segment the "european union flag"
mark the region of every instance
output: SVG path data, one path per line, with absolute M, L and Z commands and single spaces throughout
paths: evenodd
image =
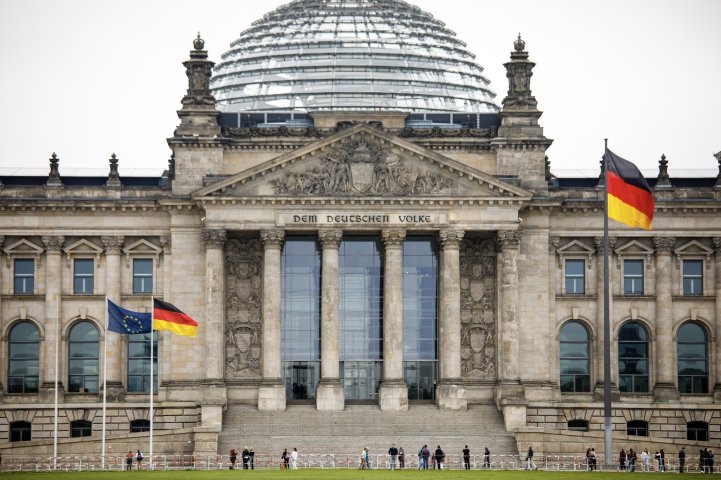
M 151 314 L 134 312 L 120 308 L 108 299 L 108 319 L 109 317 L 108 331 L 125 334 L 151 333 Z

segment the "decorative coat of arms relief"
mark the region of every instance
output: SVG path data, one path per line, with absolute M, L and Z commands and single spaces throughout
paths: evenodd
M 472 379 L 495 379 L 497 370 L 496 359 L 497 338 L 496 315 L 496 252 L 494 242 L 489 239 L 476 238 L 462 241 L 460 254 L 461 274 L 461 347 L 462 373 L 464 377 Z
M 225 248 L 225 368 L 225 379 L 248 378 L 259 378 L 261 374 L 262 336 L 262 246 L 259 240 L 241 238 L 228 241 Z
M 428 170 L 420 171 L 417 166 L 380 145 L 361 137 L 319 157 L 320 165 L 308 167 L 302 172 L 292 172 L 281 178 L 273 179 L 269 181 L 274 188 L 276 194 L 289 195 L 394 195 L 399 196 L 415 194 L 450 194 L 452 184 L 450 180 Z

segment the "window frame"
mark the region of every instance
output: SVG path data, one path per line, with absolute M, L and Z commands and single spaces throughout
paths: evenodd
M 155 279 L 155 273 L 154 258 L 139 257 L 141 258 L 132 258 L 132 293 L 135 295 L 152 295 L 154 291 Z M 136 274 L 136 262 L 146 262 L 150 263 L 151 271 L 150 275 L 144 274 Z M 145 286 L 145 279 L 150 278 L 150 285 L 149 290 L 136 291 L 135 286 L 135 282 L 136 278 L 141 278 L 141 285 Z
M 149 373 L 135 374 L 130 374 L 130 360 L 150 360 L 150 356 L 145 356 L 139 357 L 135 356 L 131 357 L 130 352 L 131 344 L 147 343 L 148 339 L 138 340 L 134 340 L 133 337 L 137 337 L 141 335 L 148 335 L 146 334 L 132 334 L 127 336 L 126 345 L 127 343 L 126 368 L 126 389 L 127 393 L 140 394 L 148 394 L 149 392 L 145 390 L 145 379 L 150 377 Z M 159 338 L 157 330 L 152 332 L 153 338 L 152 342 L 154 370 L 153 378 L 153 394 L 158 394 L 159 360 Z M 130 377 L 141 377 L 141 391 L 130 390 Z
M 704 277 L 705 262 L 703 258 L 681 258 L 681 292 L 683 296 L 704 296 L 704 287 L 705 275 Z M 698 263 L 701 267 L 700 284 L 700 293 L 687 293 L 685 287 L 685 281 L 687 277 L 685 273 L 685 266 L 686 262 Z M 699 277 L 689 277 L 692 281 L 693 286 L 693 279 L 697 278 Z
M 645 259 L 627 258 L 622 260 L 622 268 L 623 268 L 621 277 L 622 281 L 621 291 L 623 292 L 623 295 L 645 295 L 646 290 L 645 287 L 645 282 L 646 278 L 645 271 Z M 626 264 L 629 262 L 640 262 L 641 266 L 641 273 L 640 277 L 641 289 L 640 293 L 634 291 L 630 292 L 626 292 L 626 280 L 628 276 L 627 273 Z M 633 283 L 638 277 L 636 276 L 630 277 Z
M 576 431 L 589 432 L 589 420 L 576 419 L 567 421 L 567 431 Z M 570 425 L 573 423 L 577 425 L 574 426 Z
M 580 321 L 576 320 L 571 320 L 564 324 L 559 331 L 559 362 L 558 366 L 559 376 L 559 385 L 562 394 L 568 394 L 591 393 L 591 381 L 592 365 L 591 361 L 592 357 L 592 338 L 590 329 Z M 586 343 L 588 347 L 588 357 L 561 357 L 561 343 Z M 561 373 L 561 360 L 586 360 L 588 367 L 588 374 L 565 374 Z M 564 328 L 573 323 L 580 325 L 585 331 L 587 336 L 585 341 L 563 340 L 561 338 L 561 333 Z M 588 377 L 588 391 L 584 391 L 576 390 L 576 377 Z M 564 377 L 573 377 L 572 386 L 573 384 L 573 390 L 563 390 L 563 382 L 561 379 Z
M 16 421 L 9 424 L 9 442 L 13 443 L 17 442 L 28 441 L 32 441 L 32 426 L 31 422 L 23 421 Z M 18 439 L 13 439 L 14 434 L 17 434 L 19 429 L 23 430 L 19 432 L 21 437 Z M 27 433 L 27 438 L 22 438 L 26 435 Z M 12 430 L 17 429 L 14 431 Z
M 583 258 L 563 258 L 563 290 L 565 295 L 586 295 L 586 291 L 587 275 L 586 271 L 587 265 L 587 259 Z M 583 275 L 575 275 L 570 277 L 574 279 L 578 278 L 582 279 L 583 285 L 583 292 L 569 292 L 567 286 L 569 276 L 568 271 L 568 262 L 581 262 Z M 575 289 L 575 281 L 574 283 L 574 291 Z
M 699 441 L 708 441 L 709 437 L 709 425 L 707 422 L 699 421 L 695 421 L 691 422 L 687 422 L 687 432 L 686 440 Z M 705 438 L 701 439 L 698 439 L 698 432 L 703 430 L 705 434 Z M 694 439 L 689 438 L 691 432 L 694 432 Z M 703 425 L 703 427 L 700 426 Z
M 68 383 L 67 392 L 81 394 L 97 394 L 100 390 L 101 366 L 100 359 L 101 361 L 100 343 L 101 339 L 100 334 L 100 330 L 96 324 L 89 320 L 83 320 L 72 324 L 68 330 L 67 337 L 67 373 Z M 71 360 L 96 360 L 98 365 L 97 374 L 77 374 L 71 373 Z M 71 337 L 73 329 L 84 323 L 91 325 L 96 329 L 98 337 L 96 341 L 84 340 L 72 340 Z M 71 357 L 71 345 L 76 343 L 85 344 L 89 344 L 93 343 L 97 344 L 98 352 L 97 357 Z M 76 392 L 71 390 L 71 377 L 82 377 L 82 384 L 80 388 L 85 389 L 85 392 Z M 85 380 L 86 377 L 97 377 L 98 390 L 94 391 L 87 391 Z
M 687 321 L 680 326 L 676 334 L 676 360 L 677 376 L 676 374 L 677 387 L 681 395 L 705 394 L 709 394 L 710 389 L 708 381 L 712 378 L 710 372 L 710 365 L 709 350 L 710 348 L 709 333 L 706 327 L 699 322 L 691 321 Z M 686 357 L 679 357 L 679 344 L 694 345 L 699 345 L 703 344 L 705 347 L 705 358 L 694 360 L 696 361 L 705 360 L 706 375 L 680 375 L 679 363 L 685 360 Z M 705 338 L 704 342 L 679 341 L 679 337 L 682 329 L 691 324 L 696 325 L 704 332 Z M 683 377 L 691 377 L 691 392 L 681 392 L 680 387 L 681 383 L 679 378 Z M 698 392 L 694 391 L 694 378 L 705 378 L 706 391 Z
M 150 431 L 150 424 L 149 420 L 145 419 L 136 419 L 130 421 L 129 428 L 130 433 L 141 433 Z
M 79 438 L 92 436 L 92 429 L 93 425 L 92 422 L 85 420 L 76 420 L 70 423 L 70 438 Z M 80 435 L 74 434 L 80 430 Z
M 8 344 L 7 359 L 7 378 L 8 382 L 7 391 L 8 394 L 21 394 L 25 395 L 29 394 L 33 394 L 37 395 L 39 393 L 40 351 L 40 346 L 41 336 L 40 331 L 34 323 L 27 320 L 23 320 L 12 325 L 8 332 L 7 340 Z M 36 359 L 38 362 L 38 375 L 11 375 L 11 363 L 14 361 L 24 361 L 22 360 L 13 360 L 11 357 L 11 345 L 16 343 L 19 344 L 37 344 L 38 348 L 38 355 Z M 38 332 L 38 341 L 16 340 L 11 340 L 12 333 L 16 328 L 25 323 L 31 325 Z M 23 378 L 23 392 L 10 392 L 10 378 Z M 34 392 L 25 390 L 26 383 L 24 379 L 29 377 L 32 378 L 37 378 L 37 385 L 38 389 Z
M 72 277 L 73 287 L 73 295 L 89 295 L 95 293 L 95 269 L 96 267 L 94 258 L 73 258 L 73 273 Z M 79 276 L 84 280 L 84 287 L 85 285 L 85 280 L 89 278 L 92 283 L 91 287 L 89 292 L 87 291 L 78 292 L 76 288 L 76 281 Z M 91 275 L 77 273 L 77 261 L 84 262 L 91 262 Z
M 649 427 L 648 422 L 641 420 L 632 420 L 627 422 L 627 435 L 635 436 L 648 437 L 649 435 Z M 646 435 L 639 435 L 636 433 L 628 433 L 631 431 L 637 432 L 642 429 L 645 430 Z M 633 427 L 632 424 L 636 424 Z M 643 426 L 640 425 L 643 424 Z
M 13 295 L 34 295 L 37 289 L 36 272 L 37 265 L 36 262 L 39 259 L 24 257 L 14 257 L 12 262 L 13 268 L 12 276 L 13 278 Z M 16 288 L 18 277 L 23 279 L 30 278 L 32 282 L 32 286 L 31 291 L 25 291 L 25 287 L 22 292 L 18 292 Z M 24 262 L 30 262 L 32 266 L 32 274 L 18 274 L 17 269 L 17 261 Z
M 621 394 L 632 394 L 641 393 L 646 394 L 650 393 L 651 387 L 650 380 L 651 380 L 650 343 L 650 336 L 648 328 L 643 324 L 641 322 L 632 320 L 624 323 L 619 329 L 616 337 L 617 347 L 617 373 L 619 390 L 621 386 L 621 377 L 632 377 L 632 391 L 621 391 Z M 625 343 L 634 344 L 646 344 L 646 357 L 638 359 L 647 361 L 647 374 L 643 375 L 631 374 L 621 374 L 620 361 L 626 361 L 626 359 L 632 357 L 621 357 L 621 344 Z M 646 341 L 625 340 L 621 340 L 621 330 L 625 327 L 632 324 L 635 324 L 641 327 L 646 333 Z M 636 391 L 635 382 L 635 377 L 646 377 L 646 383 L 648 387 L 646 391 Z

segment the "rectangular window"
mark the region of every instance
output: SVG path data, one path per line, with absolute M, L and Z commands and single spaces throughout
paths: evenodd
M 92 294 L 94 291 L 94 275 L 93 271 L 94 263 L 93 259 L 76 259 L 74 262 L 74 294 Z
M 14 294 L 34 294 L 34 259 L 16 259 L 14 262 Z
M 699 260 L 683 260 L 683 289 L 684 295 L 703 295 L 703 262 Z
M 153 265 L 153 261 L 149 259 L 137 259 L 133 261 L 133 293 L 152 293 L 152 287 L 153 277 L 152 273 Z
M 643 260 L 624 260 L 624 293 L 627 295 L 642 295 L 644 291 L 643 284 Z
M 566 260 L 565 264 L 566 268 L 565 274 L 566 276 L 566 294 L 585 294 L 585 260 Z

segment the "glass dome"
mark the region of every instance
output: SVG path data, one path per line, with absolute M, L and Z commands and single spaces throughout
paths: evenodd
M 493 113 L 501 110 L 493 101 L 495 94 L 488 87 L 490 81 L 482 75 L 483 68 L 474 62 L 475 55 L 465 49 L 466 44 L 457 38 L 455 33 L 430 14 L 401 0 L 296 0 L 267 14 L 242 33 L 215 68 L 210 86 L 220 112 L 267 111 L 360 110 L 443 111 L 448 112 Z

